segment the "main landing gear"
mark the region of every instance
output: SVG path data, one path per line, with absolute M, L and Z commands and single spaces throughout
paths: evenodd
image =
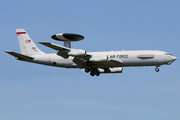
M 90 72 L 90 75 L 93 76 L 95 75 L 98 76 L 100 75 L 100 71 L 99 73 L 98 69 L 90 68 L 85 68 L 85 72 L 88 73 Z
M 159 68 L 157 68 L 161 66 L 156 66 L 155 71 L 158 72 L 159 72 Z

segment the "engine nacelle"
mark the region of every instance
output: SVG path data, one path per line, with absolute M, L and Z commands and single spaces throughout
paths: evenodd
M 98 68 L 98 71 L 101 73 L 122 73 L 123 72 L 123 68 L 121 67 L 115 67 L 117 68 L 112 68 L 104 69 Z
M 56 34 L 50 37 L 52 38 L 52 39 L 60 41 L 79 41 L 84 39 L 84 36 L 78 34 L 68 33 L 59 33 L 61 34 Z
M 88 60 L 91 62 L 107 62 L 108 61 L 108 57 L 104 56 L 105 57 L 93 57 Z
M 70 55 L 68 56 L 85 56 L 86 55 L 86 51 L 80 49 L 78 50 L 72 50 L 66 54 Z

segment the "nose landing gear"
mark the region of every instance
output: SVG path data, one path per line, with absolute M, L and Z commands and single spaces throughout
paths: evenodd
M 159 68 L 157 68 L 161 66 L 156 66 L 155 71 L 158 72 L 159 72 Z

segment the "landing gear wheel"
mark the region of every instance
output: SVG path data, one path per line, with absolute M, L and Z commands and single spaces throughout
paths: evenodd
M 89 71 L 91 71 L 90 74 L 92 76 L 96 75 L 97 76 L 101 75 L 99 74 L 101 73 L 97 70 L 99 69 L 90 68 Z M 86 72 L 86 69 L 85 70 Z
M 92 72 L 91 70 L 90 75 L 93 76 L 95 75 L 93 70 Z
M 95 76 L 98 76 L 100 75 L 100 72 L 98 71 L 97 70 L 95 74 L 97 75 Z
M 94 73 L 97 77 L 98 76 L 100 75 L 100 72 L 97 70 L 95 70 Z
M 159 68 L 155 68 L 155 71 L 158 72 L 159 72 Z
M 85 72 L 88 73 L 89 73 L 90 69 L 89 68 L 85 68 Z

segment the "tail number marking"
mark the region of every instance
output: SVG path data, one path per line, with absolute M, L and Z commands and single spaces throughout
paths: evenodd
M 39 51 L 35 48 L 37 47 L 32 47 L 32 50 L 37 51 Z

